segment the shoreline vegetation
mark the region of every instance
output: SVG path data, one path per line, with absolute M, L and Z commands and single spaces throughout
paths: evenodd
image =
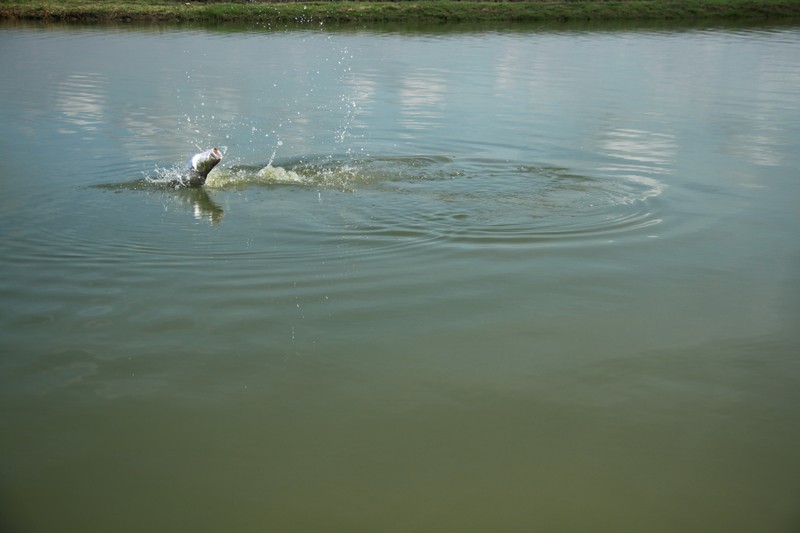
M 261 24 L 284 23 L 373 23 L 396 22 L 444 23 L 479 22 L 625 22 L 708 20 L 729 21 L 774 21 L 800 18 L 800 0 L 491 0 L 465 1 L 453 0 L 339 1 L 191 0 L 0 0 L 0 20 L 95 23 L 112 22 L 218 23 L 224 22 Z

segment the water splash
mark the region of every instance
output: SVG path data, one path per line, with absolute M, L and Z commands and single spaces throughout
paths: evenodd
M 534 164 L 482 158 L 460 159 L 437 155 L 399 156 L 354 158 L 348 155 L 312 157 L 274 162 L 275 153 L 267 164 L 217 167 L 209 174 L 205 187 L 198 189 L 181 188 L 178 181 L 185 171 L 185 166 L 160 167 L 144 178 L 133 183 L 103 187 L 113 189 L 176 189 L 173 201 L 191 206 L 195 217 L 215 223 L 222 220 L 224 210 L 213 201 L 222 192 L 259 187 L 278 187 L 351 193 L 371 200 L 366 202 L 357 201 L 348 212 L 348 224 L 338 230 L 388 240 L 390 245 L 398 235 L 414 236 L 420 243 L 437 242 L 464 245 L 517 245 L 521 243 L 558 242 L 592 239 L 606 239 L 612 243 L 615 235 L 652 227 L 662 222 L 653 200 L 663 193 L 665 185 L 653 175 L 645 177 L 631 173 L 609 175 L 598 169 L 591 173 L 564 166 Z M 373 201 L 382 207 L 375 211 Z
M 257 170 L 251 167 L 223 169 L 210 173 L 207 179 L 205 187 L 213 189 L 220 189 L 253 185 L 309 185 L 311 180 L 293 171 L 280 167 L 275 167 L 270 163 Z
M 169 167 L 164 167 L 156 166 L 152 173 L 144 174 L 143 180 L 143 184 L 159 187 L 180 188 L 180 184 L 186 176 L 187 170 L 187 165 L 182 165 L 176 164 Z
M 218 190 L 251 186 L 274 186 L 289 185 L 354 192 L 359 186 L 369 182 L 374 181 L 375 177 L 359 171 L 357 167 L 346 164 L 335 163 L 326 165 L 297 162 L 290 162 L 284 166 L 274 166 L 272 160 L 263 166 L 238 166 L 218 169 L 209 174 L 205 188 Z

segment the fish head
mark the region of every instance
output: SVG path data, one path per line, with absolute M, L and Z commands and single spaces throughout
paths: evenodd
M 205 178 L 212 169 L 220 162 L 223 157 L 222 152 L 216 147 L 194 155 L 191 160 L 191 166 L 199 175 Z

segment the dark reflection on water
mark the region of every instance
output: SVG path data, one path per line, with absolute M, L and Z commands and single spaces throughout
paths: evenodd
M 797 170 L 800 166 L 800 32 L 793 26 L 730 28 L 468 28 L 306 29 L 0 27 L 0 140 L 5 152 L 0 161 L 0 529 L 108 531 L 124 520 L 130 530 L 298 530 L 791 531 L 797 523 L 798 477 L 800 254 Z M 168 186 L 192 153 L 220 145 L 226 156 L 202 190 Z

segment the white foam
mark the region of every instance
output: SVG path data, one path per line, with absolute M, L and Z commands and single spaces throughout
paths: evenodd
M 232 186 L 239 186 L 253 184 L 308 184 L 310 180 L 293 171 L 278 167 L 269 164 L 257 171 L 250 169 L 219 169 L 212 172 L 208 175 L 206 182 L 206 187 L 215 188 L 222 188 Z

